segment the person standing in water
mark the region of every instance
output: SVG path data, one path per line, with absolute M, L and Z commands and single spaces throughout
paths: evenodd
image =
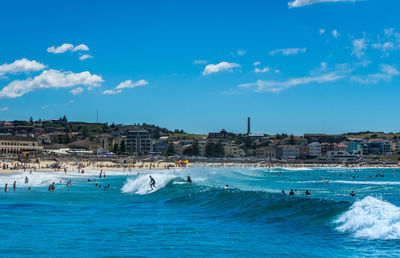
M 7 191 L 8 184 L 6 183 L 5 185 L 4 192 L 8 192 Z
M 25 179 L 25 183 L 26 185 L 29 181 L 28 177 L 26 175 Z
M 186 180 L 187 183 L 192 183 L 192 181 L 189 175 L 187 178 L 187 182 Z
M 151 188 L 152 191 L 154 186 L 156 189 L 157 187 L 155 185 L 156 183 L 154 179 L 151 175 L 149 175 L 150 179 L 150 183 L 149 184 Z
M 16 187 L 16 181 L 14 181 L 13 186 L 13 190 L 15 193 Z

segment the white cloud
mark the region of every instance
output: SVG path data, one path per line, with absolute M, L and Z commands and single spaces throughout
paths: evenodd
M 279 69 L 275 69 L 274 72 L 276 73 L 280 73 L 280 70 Z
M 360 59 L 360 58 L 364 57 L 365 53 L 365 51 L 367 47 L 366 39 L 362 38 L 363 39 L 357 39 L 353 40 L 352 45 L 353 43 L 353 48 L 352 55 L 354 55 L 358 58 Z
M 231 71 L 235 68 L 241 67 L 240 66 L 240 65 L 236 63 L 222 62 L 221 62 L 217 64 L 210 64 L 206 66 L 203 72 L 203 75 L 206 75 L 223 71 Z
M 393 66 L 386 64 L 380 64 L 379 71 L 378 73 L 365 75 L 363 76 L 357 75 L 350 77 L 351 81 L 363 84 L 376 84 L 380 82 L 381 81 L 387 81 L 385 82 L 391 81 L 394 76 L 396 76 L 400 75 L 400 72 Z
M 83 60 L 92 59 L 93 57 L 93 56 L 88 54 L 84 54 L 78 57 L 80 58 L 78 59 Z
M 76 88 L 71 90 L 70 93 L 73 95 L 77 95 L 81 94 L 84 90 L 82 87 L 78 87 Z
M 64 53 L 68 51 L 71 51 L 73 49 L 73 45 L 68 43 L 66 43 L 62 44 L 62 45 L 58 47 L 52 46 L 48 48 L 47 47 L 47 52 L 57 54 Z
M 4 112 L 8 111 L 9 108 L 8 107 L 4 107 L 0 109 L 0 112 Z
M 386 37 L 391 37 L 392 36 L 394 32 L 394 28 L 387 28 L 389 29 L 384 29 L 384 33 Z
M 0 92 L 0 98 L 14 98 L 22 96 L 27 93 L 32 91 L 44 89 L 55 88 L 64 88 L 78 86 L 78 85 L 87 86 L 89 89 L 100 86 L 103 81 L 102 77 L 98 75 L 92 74 L 87 71 L 79 73 L 68 72 L 64 72 L 56 70 L 45 70 L 39 75 L 33 78 L 28 78 L 25 80 L 17 80 L 13 81 L 3 88 Z
M 306 6 L 315 4 L 320 3 L 337 2 L 352 2 L 361 1 L 359 0 L 295 0 L 288 3 L 289 8 L 293 8 Z
M 145 80 L 140 80 L 135 82 L 135 81 L 130 80 L 126 80 L 126 81 L 120 83 L 115 89 L 120 89 L 131 88 L 135 88 L 135 87 L 148 85 L 148 82 Z
M 105 90 L 101 93 L 107 95 L 112 95 L 122 93 L 122 90 Z
M 327 31 L 323 28 L 322 27 L 319 31 L 319 34 L 322 35 Z
M 52 46 L 48 48 L 47 47 L 47 52 L 51 53 L 58 54 L 64 53 L 68 51 L 74 52 L 79 51 L 89 51 L 89 49 L 87 45 L 83 44 L 78 45 L 74 47 L 74 45 L 69 43 L 65 43 L 60 46 L 56 47 L 57 46 Z
M 48 105 L 45 105 L 40 108 L 43 110 L 44 110 L 48 108 Z
M 307 49 L 308 48 L 288 48 L 284 49 L 280 49 L 274 50 L 269 52 L 270 55 L 274 55 L 279 53 L 286 56 L 292 55 L 296 55 L 300 53 L 305 53 Z
M 384 54 L 387 56 L 389 54 L 385 52 L 398 50 L 400 49 L 400 34 L 397 32 L 392 28 L 388 29 L 384 30 L 385 37 L 384 37 L 386 41 L 382 42 L 379 36 L 378 37 L 378 42 L 370 45 L 373 48 L 379 50 L 386 53 Z
M 37 71 L 43 70 L 47 66 L 34 60 L 29 60 L 25 58 L 21 58 L 23 59 L 15 60 L 13 63 L 0 65 L 0 75 L 3 75 L 9 73 L 15 74 L 15 73 Z
M 239 88 L 247 88 L 252 89 L 256 92 L 272 92 L 276 93 L 289 88 L 301 85 L 312 83 L 318 83 L 331 82 L 339 80 L 343 78 L 343 76 L 333 72 L 331 73 L 324 74 L 317 76 L 313 76 L 294 78 L 284 81 L 271 81 L 258 80 L 257 82 L 238 85 Z
M 127 80 L 117 85 L 114 89 L 106 90 L 103 91 L 102 94 L 111 95 L 122 93 L 123 88 L 124 89 L 131 88 L 148 85 L 148 83 L 147 81 L 142 79 L 137 81 Z
M 338 38 L 339 34 L 337 30 L 335 28 L 332 32 L 332 36 L 335 38 Z
M 255 66 L 254 72 L 257 73 L 263 73 L 271 71 L 270 70 L 270 68 L 269 67 L 265 67 L 261 69 L 256 67 Z
M 207 60 L 194 60 L 194 64 L 207 64 L 208 63 Z
M 247 52 L 247 50 L 237 50 L 237 55 L 240 56 L 244 56 Z
M 371 45 L 373 49 L 374 48 L 384 52 L 391 51 L 396 49 L 396 47 L 393 42 L 385 42 L 383 43 L 375 43 Z
M 256 66 L 261 65 L 261 62 L 257 61 L 253 63 L 253 66 Z
M 89 49 L 87 45 L 83 44 L 80 44 L 76 46 L 72 49 L 73 52 L 80 51 L 89 51 Z

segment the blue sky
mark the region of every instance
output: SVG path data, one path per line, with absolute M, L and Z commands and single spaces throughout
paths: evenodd
M 224 129 L 235 132 L 245 132 L 248 115 L 252 118 L 252 132 L 257 133 L 293 133 L 297 134 L 317 132 L 335 133 L 369 130 L 399 132 L 400 122 L 397 118 L 400 95 L 400 19 L 398 13 L 400 2 L 395 0 L 300 0 L 248 1 L 150 1 L 69 1 L 65 3 L 49 1 L 11 1 L 1 4 L 0 21 L 2 25 L 0 47 L 0 120 L 30 119 L 29 117 L 48 119 L 66 115 L 69 120 L 95 122 L 98 108 L 100 122 L 133 123 L 151 123 L 172 129 L 179 128 L 189 132 L 202 133 Z

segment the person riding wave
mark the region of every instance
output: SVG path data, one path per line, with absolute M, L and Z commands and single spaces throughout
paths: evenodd
M 151 188 L 152 191 L 153 189 L 153 187 L 157 188 L 155 185 L 156 183 L 154 179 L 151 175 L 149 175 L 150 179 L 150 184 L 149 184 Z

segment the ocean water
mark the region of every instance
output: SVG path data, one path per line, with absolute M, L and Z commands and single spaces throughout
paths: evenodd
M 120 257 L 124 256 L 149 257 L 209 256 L 240 257 L 280 256 L 293 257 L 325 257 L 400 256 L 400 169 L 382 169 L 305 168 L 295 169 L 221 168 L 196 167 L 178 170 L 142 172 L 138 175 L 136 170 L 128 173 L 106 170 L 106 178 L 99 179 L 99 171 L 88 171 L 83 175 L 73 172 L 24 172 L 0 176 L 0 252 L 3 257 Z M 157 188 L 152 192 L 149 186 L 149 173 L 155 178 Z M 281 195 L 282 188 L 287 194 L 291 188 L 296 191 L 294 196 Z M 56 186 L 55 192 L 49 192 L 47 186 L 54 181 Z M 193 184 L 184 182 L 188 174 L 193 179 Z M 18 183 L 15 193 L 11 187 L 14 181 Z M 87 182 L 94 179 L 103 187 L 96 187 L 94 182 Z M 67 179 L 72 181 L 70 188 L 65 187 Z M 8 192 L 4 192 L 4 183 L 8 183 Z M 30 179 L 28 184 L 23 184 L 26 176 Z M 311 197 L 304 194 L 307 189 L 311 192 Z M 355 198 L 349 195 L 352 190 L 356 193 Z M 109 183 L 111 188 L 104 189 Z M 229 188 L 223 189 L 227 183 Z

